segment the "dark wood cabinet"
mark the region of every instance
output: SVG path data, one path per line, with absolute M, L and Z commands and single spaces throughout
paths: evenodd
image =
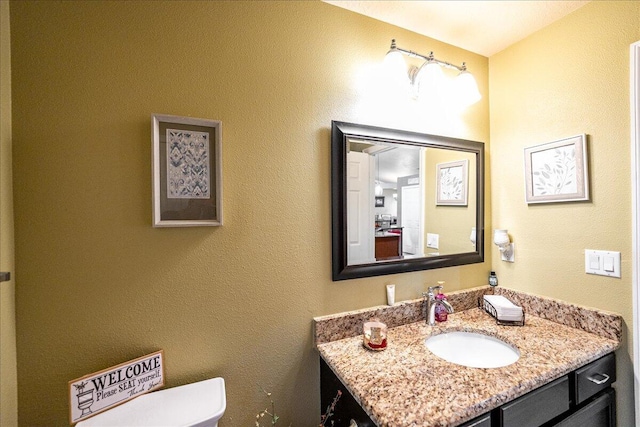
M 460 427 L 492 427 L 491 420 L 491 414 L 489 413 L 490 414 L 485 414 L 473 420 L 467 422 L 461 425 Z
M 579 369 L 572 373 L 571 378 L 575 392 L 575 401 L 577 405 L 581 404 L 585 401 L 601 391 L 611 386 L 616 380 L 615 359 L 615 355 L 612 353 L 597 360 Z
M 538 427 L 560 415 L 570 410 L 569 378 L 564 376 L 559 379 L 554 381 L 539 388 L 498 408 L 494 412 L 499 421 L 498 424 L 503 427 L 511 426 L 516 427 Z
M 320 359 L 321 383 L 321 410 L 323 414 L 332 403 L 339 390 L 342 393 L 336 405 L 331 421 L 333 421 L 335 427 L 349 427 L 352 419 L 355 421 L 358 427 L 375 427 L 376 425 L 370 418 L 351 394 L 333 372 L 324 360 Z
M 375 256 L 376 260 L 383 260 L 396 259 L 400 258 L 402 247 L 401 234 L 395 234 L 389 233 L 382 236 L 375 236 Z
M 464 423 L 459 427 L 616 427 L 615 392 L 610 386 L 615 380 L 615 355 L 611 353 L 549 383 L 470 421 Z M 330 405 L 339 389 L 342 393 L 332 418 L 335 427 L 349 427 L 352 419 L 360 427 L 374 427 L 374 423 L 325 362 L 321 358 L 321 402 L 323 411 Z
M 554 427 L 613 427 L 616 425 L 615 400 L 615 392 L 613 388 L 609 389 L 599 394 L 595 397 L 591 399 L 585 404 L 580 406 L 580 408 L 565 418 L 558 422 L 553 424 Z

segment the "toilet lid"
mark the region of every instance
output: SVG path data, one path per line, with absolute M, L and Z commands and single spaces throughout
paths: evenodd
M 222 416 L 226 408 L 225 384 L 223 378 L 215 378 L 185 385 L 149 393 L 136 398 L 78 423 L 76 427 L 109 426 L 146 427 L 198 427 L 208 421 L 217 420 Z

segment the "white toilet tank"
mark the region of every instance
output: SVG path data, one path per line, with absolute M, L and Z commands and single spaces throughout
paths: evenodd
M 76 424 L 77 427 L 122 427 L 216 427 L 226 408 L 225 382 L 223 378 L 215 378 L 177 387 L 152 392 L 133 399 L 123 404 L 103 412 Z

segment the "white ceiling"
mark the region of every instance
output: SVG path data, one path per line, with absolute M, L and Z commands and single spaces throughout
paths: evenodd
M 384 183 L 391 183 L 395 189 L 399 177 L 401 177 L 419 174 L 420 152 L 420 148 L 415 147 L 398 145 L 391 150 L 380 153 L 376 157 L 378 162 L 376 168 L 379 180 Z
M 500 51 L 579 8 L 589 1 L 566 1 L 562 0 L 548 1 L 457 1 L 453 0 L 427 1 L 370 1 L 322 0 L 328 3 L 374 18 L 488 57 Z

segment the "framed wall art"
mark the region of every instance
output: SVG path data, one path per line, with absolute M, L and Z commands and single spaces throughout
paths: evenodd
M 526 200 L 527 204 L 544 203 L 586 201 L 590 200 L 588 170 L 586 134 L 579 135 L 548 143 L 531 147 L 525 149 L 525 170 Z
M 375 196 L 375 207 L 384 207 L 385 205 L 385 196 Z
M 468 160 L 463 160 L 436 164 L 437 174 L 436 205 L 443 206 L 467 206 L 468 202 Z
M 152 115 L 152 149 L 153 155 L 152 164 L 153 186 L 153 227 L 218 226 L 222 225 L 222 126 L 221 121 L 165 115 Z

